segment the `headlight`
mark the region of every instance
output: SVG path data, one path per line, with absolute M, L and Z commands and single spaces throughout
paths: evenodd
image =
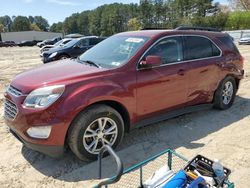
M 49 57 L 50 58 L 52 58 L 56 56 L 57 54 L 57 52 L 52 53 Z
M 27 130 L 27 134 L 31 137 L 35 138 L 46 139 L 48 138 L 51 132 L 51 126 L 41 126 L 37 127 L 32 127 Z
M 41 88 L 39 88 L 31 92 L 26 98 L 24 102 L 24 106 L 30 108 L 42 108 L 47 107 L 53 103 L 61 96 L 64 91 L 65 87 L 64 85 L 57 85 L 53 86 L 49 86 Z

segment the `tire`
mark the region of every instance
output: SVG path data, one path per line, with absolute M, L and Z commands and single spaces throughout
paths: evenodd
M 69 58 L 69 56 L 67 55 L 60 55 L 58 59 L 61 60 Z
M 227 109 L 231 107 L 234 101 L 236 94 L 237 89 L 236 87 L 236 83 L 234 78 L 230 76 L 228 76 L 223 80 L 222 80 L 220 84 L 215 93 L 214 98 L 214 107 L 218 109 L 223 110 Z
M 95 160 L 97 159 L 99 151 L 103 144 L 107 144 L 107 140 L 114 149 L 119 145 L 122 140 L 124 133 L 124 122 L 120 114 L 114 109 L 106 105 L 93 105 L 78 115 L 77 117 L 70 127 L 68 134 L 68 139 L 67 137 L 68 144 L 73 153 L 80 159 L 84 161 Z M 100 132 L 100 124 L 105 125 L 102 126 L 104 131 Z M 111 129 L 109 128 L 114 127 Z

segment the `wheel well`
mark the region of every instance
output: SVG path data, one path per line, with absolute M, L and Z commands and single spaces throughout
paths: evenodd
M 85 110 L 89 108 L 94 105 L 102 104 L 107 105 L 111 107 L 117 111 L 122 117 L 124 122 L 124 124 L 125 128 L 124 126 L 126 132 L 129 132 L 130 128 L 130 119 L 129 114 L 126 108 L 120 103 L 119 102 L 106 100 L 107 101 L 102 101 L 94 103 L 88 106 L 79 112 L 74 118 L 72 122 L 74 122 L 81 113 Z
M 238 91 L 240 80 L 239 79 L 234 77 L 236 84 L 237 89 Z
M 233 75 L 229 75 L 231 74 L 227 75 L 226 75 L 219 83 L 215 91 L 214 90 L 213 99 L 213 103 L 214 101 L 216 90 L 217 90 L 224 79 L 230 76 L 230 77 L 234 78 L 236 85 L 236 93 L 239 87 L 240 79 L 239 79 Z
M 224 78 L 224 79 L 229 76 L 232 76 L 230 77 L 234 78 L 236 85 L 236 91 L 237 91 L 239 87 L 240 79 L 239 79 L 235 76 L 230 74 L 228 75 Z
M 115 101 L 111 101 L 107 100 L 108 101 L 102 101 L 92 104 L 91 103 L 91 107 L 93 105 L 100 104 L 104 104 L 109 106 L 113 108 L 117 111 L 120 112 L 118 113 L 122 116 L 124 123 L 125 128 L 124 126 L 126 132 L 129 132 L 130 128 L 130 119 L 129 114 L 126 108 L 120 103 Z
M 68 54 L 64 53 L 61 54 L 57 57 L 65 56 L 70 57 Z

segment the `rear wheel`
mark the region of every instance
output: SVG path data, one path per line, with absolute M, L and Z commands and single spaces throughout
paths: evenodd
M 98 154 L 102 147 L 107 144 L 115 148 L 121 141 L 123 137 L 124 133 L 124 124 L 123 120 L 121 116 L 117 111 L 110 107 L 105 105 L 94 105 L 80 114 L 73 123 L 70 128 L 68 136 L 68 144 L 72 151 L 79 159 L 84 160 L 93 160 L 97 159 Z
M 237 89 L 236 88 L 236 83 L 234 78 L 230 76 L 228 76 L 221 82 L 215 93 L 214 100 L 214 107 L 222 110 L 227 109 L 231 107 L 234 101 Z

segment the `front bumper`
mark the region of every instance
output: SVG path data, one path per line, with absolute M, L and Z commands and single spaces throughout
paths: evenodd
M 10 128 L 10 132 L 21 142 L 27 147 L 31 149 L 39 152 L 54 158 L 58 158 L 63 156 L 64 152 L 64 146 L 60 146 L 46 145 L 34 144 L 26 141 L 17 133 L 11 129 Z
M 55 56 L 54 58 L 50 58 L 46 56 L 43 55 L 42 58 L 42 60 L 44 64 L 47 63 L 51 62 L 56 60 Z
M 16 105 L 17 111 L 17 115 L 13 119 L 9 119 L 6 115 L 5 118 L 5 122 L 15 136 L 28 147 L 35 150 L 43 153 L 53 157 L 57 157 L 62 155 L 66 136 L 68 128 L 70 124 L 70 120 L 65 119 L 65 114 L 62 114 L 63 112 L 59 106 L 58 107 L 59 103 L 55 103 L 55 104 L 46 109 L 28 109 L 23 107 L 22 104 L 25 98 L 26 97 L 15 97 L 6 93 L 5 94 L 6 100 L 11 101 Z M 30 137 L 27 133 L 27 130 L 31 127 L 35 127 L 38 126 L 50 126 L 52 127 L 50 135 L 47 139 L 39 139 Z
M 239 41 L 238 44 L 240 45 L 245 44 L 246 45 L 250 45 L 250 41 Z

